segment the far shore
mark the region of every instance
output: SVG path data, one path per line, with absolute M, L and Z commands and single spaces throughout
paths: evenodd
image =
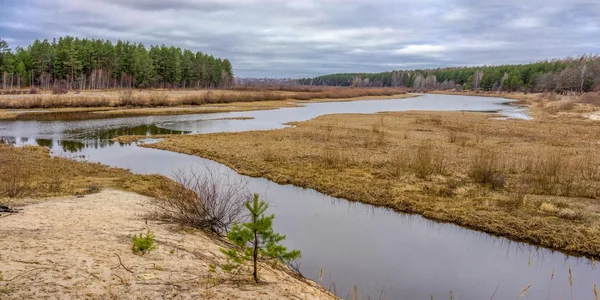
M 130 116 L 165 115 L 235 112 L 276 109 L 286 107 L 296 107 L 301 106 L 305 103 L 392 99 L 415 97 L 415 94 L 407 94 L 404 90 L 383 88 L 349 90 L 347 89 L 327 89 L 323 92 L 306 92 L 268 91 L 202 90 L 193 91 L 187 90 L 150 90 L 132 91 L 131 97 L 137 101 L 131 105 L 120 105 L 119 102 L 123 92 L 118 90 L 94 91 L 84 91 L 78 94 L 54 95 L 47 93 L 32 95 L 0 95 L 0 119 L 34 119 L 35 115 L 65 113 L 87 113 L 90 119 Z M 26 106 L 23 108 L 7 108 L 11 106 Z M 85 115 L 80 115 L 78 119 L 86 119 Z M 162 102 L 153 104 L 153 100 Z M 18 103 L 31 102 L 22 105 Z

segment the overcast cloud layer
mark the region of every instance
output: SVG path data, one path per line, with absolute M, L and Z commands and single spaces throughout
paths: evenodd
M 34 40 L 70 35 L 81 37 L 109 39 L 115 41 L 119 39 L 150 44 L 166 44 L 201 51 L 231 60 L 237 77 L 305 77 L 338 72 L 374 72 L 390 70 L 466 65 L 520 63 L 600 52 L 600 1 L 566 0 L 561 1 L 541 0 L 500 0 L 496 1 L 472 0 L 441 1 L 401 0 L 303 0 L 299 1 L 269 0 L 97 0 L 93 1 L 71 0 L 0 0 L 0 38 L 7 40 L 11 46 L 27 46 Z

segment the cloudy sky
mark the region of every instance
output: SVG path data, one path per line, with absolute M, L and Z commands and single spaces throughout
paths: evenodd
M 498 0 L 494 1 L 478 0 L 432 1 L 416 0 L 140 0 L 0 0 L 0 36 L 12 46 L 28 46 L 32 40 L 70 35 L 80 37 L 129 40 L 146 44 L 165 44 L 198 50 L 231 60 L 237 77 L 305 77 L 338 72 L 374 72 L 387 70 L 487 64 L 524 63 L 544 59 L 595 53 L 600 53 L 600 0 Z

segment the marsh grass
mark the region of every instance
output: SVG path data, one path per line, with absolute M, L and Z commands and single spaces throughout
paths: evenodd
M 488 185 L 493 189 L 501 189 L 505 187 L 506 177 L 504 166 L 499 161 L 499 155 L 486 149 L 487 150 L 482 150 L 472 159 L 468 174 L 474 181 L 480 184 Z
M 424 142 L 416 148 L 416 151 L 412 154 L 411 161 L 408 165 L 417 177 L 423 179 L 431 175 L 435 175 L 436 174 L 441 175 L 445 174 L 446 169 L 445 160 L 445 155 L 441 152 L 436 151 L 432 144 Z
M 153 107 L 170 106 L 174 103 L 169 101 L 168 96 L 166 93 L 162 92 L 154 92 L 156 93 L 152 93 L 149 97 L 148 105 Z
M 51 157 L 48 149 L 41 147 L 27 146 L 18 148 L 8 145 L 0 144 L 0 202 L 8 202 L 20 198 L 35 198 L 65 195 L 88 194 L 89 187 L 93 186 L 96 191 L 102 187 L 117 188 L 133 191 L 152 196 L 156 195 L 156 186 L 162 182 L 172 182 L 164 177 L 155 175 L 135 175 L 123 169 L 113 168 L 93 163 L 80 162 L 58 157 Z
M 35 188 L 31 178 L 34 176 L 34 171 L 30 168 L 25 160 L 27 158 L 19 156 L 17 153 L 10 151 L 2 151 L 0 158 L 0 184 L 0 198 L 6 197 L 7 198 L 20 198 L 29 196 L 35 192 Z M 7 148 L 0 145 L 0 149 Z
M 347 158 L 343 157 L 341 151 L 335 148 L 329 147 L 325 147 L 323 150 L 322 156 L 322 160 L 325 167 L 330 168 L 334 168 L 334 169 L 343 167 L 343 165 L 347 162 Z

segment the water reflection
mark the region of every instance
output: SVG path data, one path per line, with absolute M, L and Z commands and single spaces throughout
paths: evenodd
M 52 148 L 53 144 L 53 140 L 49 139 L 45 139 L 37 138 L 39 139 L 35 139 L 37 145 L 40 146 L 50 148 Z M 22 144 L 26 144 L 28 143 L 24 143 Z
M 65 130 L 66 135 L 76 136 L 78 139 L 66 139 L 34 138 L 35 143 L 30 142 L 30 137 L 14 137 L 8 136 L 0 137 L 0 141 L 5 144 L 9 144 L 17 146 L 30 145 L 36 145 L 52 149 L 56 145 L 61 147 L 62 152 L 69 153 L 81 152 L 85 148 L 91 148 L 96 149 L 110 147 L 116 144 L 122 146 L 125 144 L 112 141 L 112 138 L 127 135 L 134 135 L 151 136 L 165 134 L 183 134 L 190 133 L 187 131 L 173 130 L 161 128 L 154 125 L 139 125 L 141 126 L 125 127 L 107 129 L 97 128 L 94 130 L 87 130 L 79 128 Z
M 129 135 L 136 135 L 151 136 L 155 135 L 178 134 L 185 134 L 190 133 L 190 131 L 180 130 L 175 130 L 162 128 L 152 124 L 150 125 L 142 125 L 130 127 L 122 127 L 106 129 L 100 127 L 91 129 L 85 128 L 78 128 L 65 130 L 65 133 L 69 135 L 75 136 L 81 139 L 91 139 L 104 141 L 109 140 L 115 137 Z

